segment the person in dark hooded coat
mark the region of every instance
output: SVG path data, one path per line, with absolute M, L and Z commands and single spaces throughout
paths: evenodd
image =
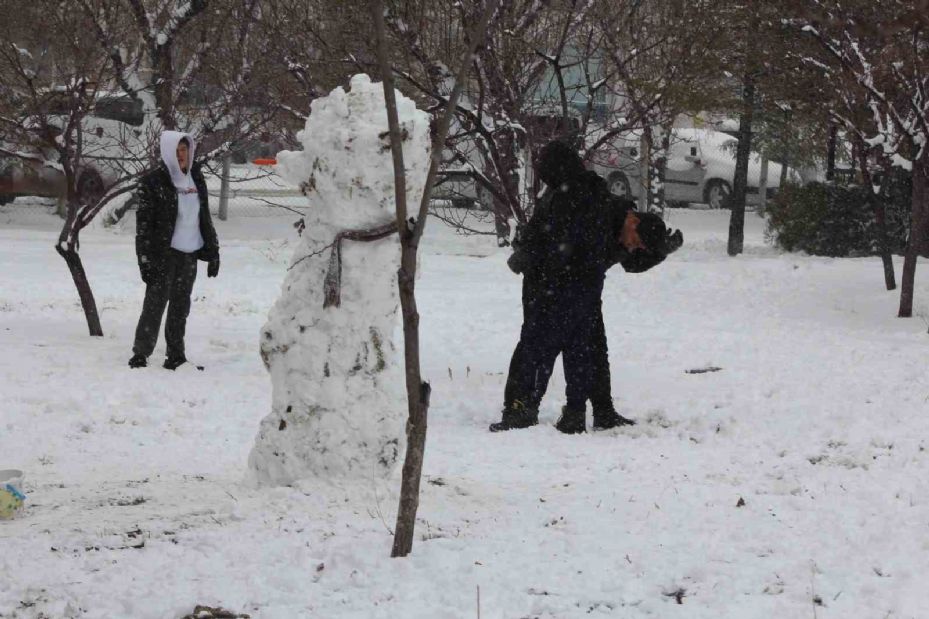
M 635 202 L 609 194 L 604 198 L 608 208 L 622 214 L 623 224 L 618 244 L 615 248 L 611 265 L 619 263 L 627 273 L 642 273 L 658 265 L 671 253 L 677 250 L 683 243 L 683 234 L 678 230 L 672 233 L 668 231 L 662 219 L 657 215 L 637 212 Z M 597 304 L 593 340 L 589 342 L 594 374 L 589 396 L 592 409 L 594 430 L 604 430 L 626 425 L 634 425 L 635 421 L 622 416 L 615 409 L 612 397 L 611 375 L 606 335 L 602 312 L 602 303 Z M 585 411 L 565 408 L 555 427 L 564 433 L 580 433 L 585 431 Z
M 219 270 L 219 244 L 209 211 L 207 187 L 199 164 L 193 163 L 196 145 L 190 134 L 174 131 L 163 131 L 160 142 L 162 165 L 141 179 L 138 191 L 139 203 L 137 215 L 136 250 L 141 277 L 146 286 L 145 299 L 135 334 L 132 356 L 128 363 L 131 368 L 145 367 L 155 347 L 163 315 L 167 306 L 167 318 L 165 324 L 166 356 L 164 367 L 173 370 L 186 362 L 184 339 L 191 302 L 190 298 L 197 272 L 197 260 L 208 262 L 207 277 L 216 277 Z
M 595 410 L 595 427 L 613 427 L 631 422 L 615 413 L 610 392 L 609 363 L 600 301 L 606 269 L 618 262 L 632 272 L 644 271 L 663 260 L 668 239 L 662 222 L 658 230 L 650 216 L 633 214 L 634 204 L 611 197 L 602 178 L 586 170 L 575 149 L 556 141 L 541 150 L 536 172 L 549 189 L 548 199 L 541 200 L 508 265 L 523 276 L 523 327 L 509 369 L 501 421 L 490 425 L 491 432 L 528 427 L 538 423 L 538 409 L 558 354 L 562 353 L 566 379 L 566 404 L 556 428 L 569 433 L 583 431 L 587 398 L 591 400 Z M 644 217 L 646 224 L 642 229 L 651 246 L 644 245 L 636 230 Z

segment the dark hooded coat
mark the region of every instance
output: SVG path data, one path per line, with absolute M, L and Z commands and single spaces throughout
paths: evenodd
M 145 281 L 151 276 L 164 270 L 167 257 L 170 249 L 178 214 L 178 195 L 167 167 L 163 164 L 140 180 L 138 192 L 139 202 L 137 213 L 136 250 L 140 270 Z M 191 169 L 191 177 L 197 189 L 200 205 L 199 215 L 200 231 L 205 245 L 195 253 L 198 259 L 207 262 L 219 258 L 219 244 L 208 206 L 208 192 L 200 164 L 194 163 Z
M 635 210 L 634 202 L 611 195 L 601 176 L 585 170 L 577 152 L 565 144 L 551 143 L 543 150 L 537 165 L 537 173 L 550 189 L 548 195 L 540 201 L 530 222 L 520 235 L 509 264 L 514 271 L 523 274 L 523 325 L 520 338 L 511 360 L 504 400 L 504 410 L 512 410 L 517 401 L 528 410 L 536 410 L 544 394 L 556 358 L 561 352 L 564 361 L 568 407 L 583 410 L 588 397 L 596 410 L 612 410 L 608 353 L 601 308 L 601 298 L 606 270 L 619 262 L 627 272 L 643 272 L 662 262 L 670 249 L 663 222 L 655 216 L 640 213 L 640 230 L 646 233 L 648 250 L 627 251 L 617 240 L 628 213 Z

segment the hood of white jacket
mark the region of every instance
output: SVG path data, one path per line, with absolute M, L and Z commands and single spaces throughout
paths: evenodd
M 166 130 L 161 134 L 160 145 L 161 157 L 171 176 L 174 186 L 179 189 L 189 188 L 193 186 L 191 175 L 192 164 L 194 160 L 196 144 L 192 136 L 184 132 Z M 181 170 L 177 158 L 177 146 L 183 138 L 187 138 L 189 145 L 188 165 L 186 174 Z

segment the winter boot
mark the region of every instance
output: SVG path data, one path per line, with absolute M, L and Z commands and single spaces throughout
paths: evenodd
M 538 424 L 538 410 L 526 407 L 522 402 L 517 400 L 512 406 L 503 409 L 501 422 L 492 423 L 489 427 L 491 432 L 496 432 L 527 428 Z
M 594 409 L 593 414 L 593 430 L 605 430 L 623 426 L 629 426 L 637 424 L 634 420 L 626 418 L 618 414 L 612 406 L 608 408 L 598 409 Z
M 561 432 L 567 434 L 578 434 L 586 432 L 586 409 L 571 409 L 567 406 L 563 406 L 561 415 L 555 425 L 556 429 Z
M 135 354 L 129 359 L 128 366 L 131 368 L 142 368 L 147 367 L 147 358 L 143 355 L 139 354 Z
M 179 367 L 187 362 L 186 356 L 180 355 L 182 356 L 171 357 L 167 357 L 164 362 L 163 367 L 169 370 L 175 370 Z

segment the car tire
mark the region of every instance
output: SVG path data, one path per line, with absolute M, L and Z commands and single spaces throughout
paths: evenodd
M 729 199 L 731 195 L 731 187 L 729 183 L 720 179 L 712 179 L 706 183 L 704 191 L 704 200 L 710 209 L 725 209 L 729 208 Z
M 78 179 L 77 188 L 78 200 L 85 205 L 95 204 L 103 197 L 104 191 L 103 181 L 97 172 L 86 172 Z
M 628 199 L 632 199 L 631 187 L 627 178 L 626 175 L 621 172 L 615 172 L 610 174 L 607 180 L 609 190 L 611 194 Z

